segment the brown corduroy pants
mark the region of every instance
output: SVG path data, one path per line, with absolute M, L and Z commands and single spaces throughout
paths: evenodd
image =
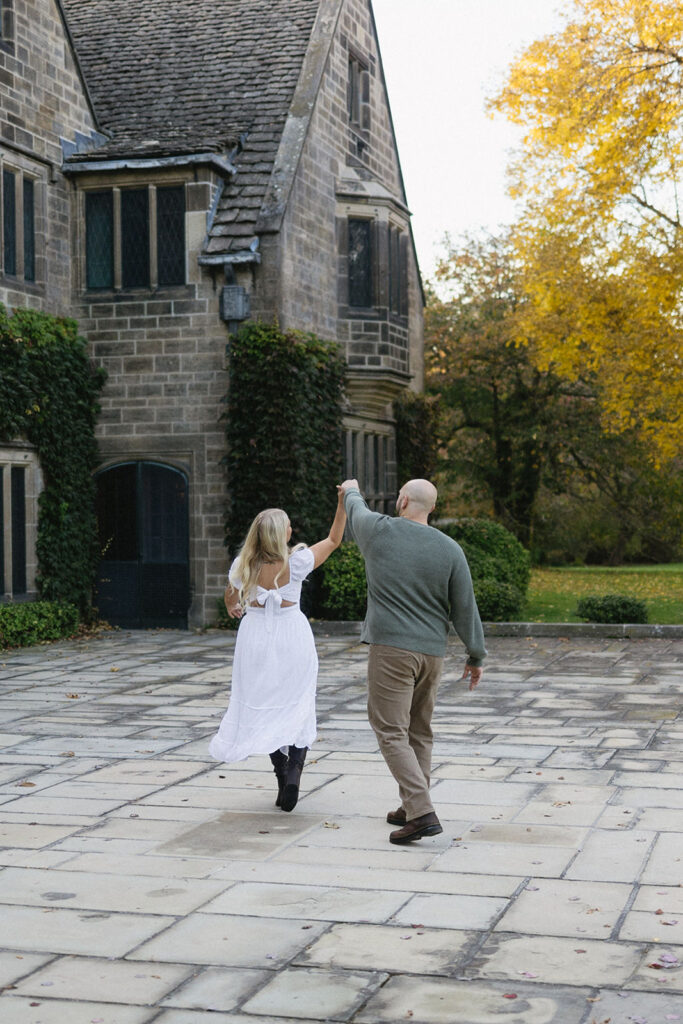
M 408 821 L 434 810 L 429 794 L 433 738 L 431 720 L 443 666 L 443 658 L 384 645 L 370 645 L 368 662 L 368 716 L 387 766 L 398 783 L 401 802 Z

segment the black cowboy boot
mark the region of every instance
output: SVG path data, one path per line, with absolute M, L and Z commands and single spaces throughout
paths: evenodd
M 288 812 L 294 809 L 298 800 L 300 779 L 304 764 L 307 751 L 307 748 L 299 748 L 290 744 L 289 750 L 288 765 L 286 773 L 286 779 L 280 805 L 283 810 Z
M 276 806 L 280 808 L 286 781 L 288 763 L 288 756 L 279 749 L 269 754 L 278 785 L 278 793 L 276 801 Z

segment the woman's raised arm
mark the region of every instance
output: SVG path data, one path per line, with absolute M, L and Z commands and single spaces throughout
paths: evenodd
M 346 521 L 346 514 L 344 506 L 344 495 L 340 487 L 337 487 L 338 495 L 338 502 L 335 516 L 327 538 L 311 546 L 310 549 L 314 556 L 314 569 L 324 563 L 331 554 L 340 544 L 343 538 Z

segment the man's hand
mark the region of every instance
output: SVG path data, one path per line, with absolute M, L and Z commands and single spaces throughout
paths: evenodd
M 474 666 L 466 663 L 462 678 L 460 679 L 465 680 L 470 676 L 469 690 L 472 691 L 476 688 L 483 674 L 483 670 L 481 666 Z
M 360 490 L 359 484 L 356 479 L 350 479 L 343 481 L 340 487 L 341 492 L 345 495 L 350 489 L 356 489 Z

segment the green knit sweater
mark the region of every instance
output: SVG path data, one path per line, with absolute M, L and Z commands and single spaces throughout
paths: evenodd
M 396 518 L 371 511 L 356 488 L 346 493 L 345 504 L 350 531 L 364 556 L 367 580 L 368 600 L 366 617 L 360 639 L 366 643 L 392 646 L 436 656 L 445 655 L 450 622 L 467 649 L 469 665 L 479 666 L 486 655 L 483 631 L 465 555 L 458 544 L 439 530 L 404 518 Z

